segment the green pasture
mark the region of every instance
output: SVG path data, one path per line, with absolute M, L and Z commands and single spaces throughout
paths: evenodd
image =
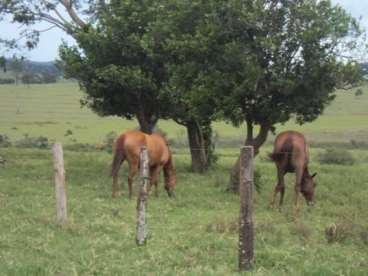
M 169 200 L 160 182 L 160 197 L 149 196 L 148 211 L 149 239 L 147 245 L 138 248 L 135 243 L 135 214 L 136 200 L 128 200 L 126 190 L 126 164 L 122 169 L 121 176 L 123 195 L 115 199 L 111 198 L 111 180 L 108 173 L 111 156 L 104 152 L 77 153 L 65 151 L 65 158 L 69 220 L 66 226 L 60 227 L 55 224 L 55 207 L 51 158 L 49 150 L 5 149 L 0 147 L 0 154 L 6 161 L 0 168 L 0 275 L 237 275 L 237 255 L 239 199 L 237 195 L 225 193 L 229 170 L 236 157 L 236 152 L 222 150 L 218 164 L 207 173 L 202 175 L 194 174 L 189 171 L 190 158 L 187 154 L 174 154 L 178 180 L 175 200 Z M 268 208 L 268 200 L 275 181 L 274 165 L 264 159 L 264 154 L 256 158 L 256 165 L 261 174 L 261 192 L 255 194 L 254 204 L 255 240 L 255 261 L 251 275 L 368 275 L 368 211 L 367 207 L 368 189 L 368 151 L 353 151 L 360 160 L 353 166 L 322 165 L 312 161 L 311 171 L 318 171 L 316 197 L 316 204 L 312 209 L 303 204 L 297 221 L 293 219 L 292 198 L 293 193 L 292 176 L 287 178 L 285 203 L 281 211 Z M 328 243 L 325 236 L 325 227 L 332 224 L 336 224 L 339 235 L 335 242 Z M 320 149 L 312 149 L 313 161 Z
M 168 199 L 160 183 L 160 197 L 149 196 L 148 208 L 149 239 L 147 245 L 139 248 L 135 244 L 135 200 L 128 200 L 126 190 L 126 164 L 122 167 L 121 176 L 123 195 L 116 199 L 111 199 L 111 180 L 108 174 L 112 156 L 105 151 L 75 152 L 65 150 L 65 159 L 68 205 L 68 223 L 63 227 L 56 226 L 51 154 L 49 150 L 13 148 L 0 148 L 0 275 L 237 275 L 237 256 L 239 196 L 225 192 L 230 169 L 239 154 L 238 146 L 245 134 L 244 128 L 236 128 L 224 122 L 215 122 L 213 126 L 222 142 L 230 141 L 225 148 L 220 142 L 216 149 L 219 159 L 216 165 L 203 175 L 190 173 L 190 157 L 185 149 L 173 148 L 178 180 L 175 200 Z M 353 166 L 325 165 L 317 163 L 317 157 L 324 149 L 315 146 L 311 148 L 311 172 L 317 171 L 316 205 L 311 209 L 304 204 L 298 217 L 294 219 L 292 206 L 293 176 L 288 176 L 285 200 L 282 210 L 268 209 L 268 203 L 276 178 L 275 167 L 266 157 L 271 148 L 267 143 L 254 161 L 259 172 L 261 191 L 254 197 L 255 245 L 255 261 L 251 275 L 367 275 L 368 267 L 368 151 L 358 147 L 350 152 L 356 160 Z M 0 134 L 7 134 L 13 142 L 25 136 L 46 136 L 52 141 L 58 140 L 65 144 L 84 143 L 97 144 L 103 141 L 107 133 L 137 127 L 136 122 L 113 117 L 101 118 L 78 104 L 83 95 L 74 82 L 49 85 L 15 86 L 0 86 Z M 364 143 L 368 142 L 368 89 L 364 88 L 363 96 L 355 96 L 354 91 L 337 93 L 336 99 L 316 122 L 299 126 L 291 122 L 276 129 L 299 129 L 316 145 Z M 167 132 L 170 139 L 186 142 L 186 130 L 171 121 L 159 121 L 159 128 Z M 335 225 L 338 232 L 334 242 L 328 243 L 324 232 L 328 225 Z
M 46 136 L 52 141 L 56 140 L 66 143 L 85 143 L 96 144 L 102 142 L 107 133 L 114 131 L 118 133 L 126 129 L 138 127 L 136 121 L 130 121 L 115 117 L 99 117 L 88 109 L 80 107 L 80 100 L 83 96 L 76 83 L 61 83 L 48 85 L 32 85 L 28 87 L 24 85 L 0 85 L 0 134 L 6 134 L 13 140 L 19 139 L 26 134 L 30 136 Z M 355 96 L 353 91 L 346 91 L 338 92 L 335 101 L 328 107 L 323 115 L 314 122 L 300 126 L 290 122 L 277 128 L 277 132 L 286 129 L 297 129 L 305 133 L 310 141 L 320 143 L 349 143 L 353 140 L 357 142 L 363 142 L 368 140 L 368 90 L 365 86 L 363 96 Z M 245 135 L 245 127 L 236 128 L 226 122 L 214 122 L 214 128 L 221 141 L 234 141 L 235 145 L 239 145 Z M 184 128 L 171 121 L 162 121 L 158 122 L 158 127 L 167 132 L 169 137 L 173 139 L 186 140 L 186 133 Z

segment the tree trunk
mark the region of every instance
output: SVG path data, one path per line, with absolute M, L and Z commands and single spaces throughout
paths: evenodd
M 266 123 L 260 125 L 260 129 L 258 134 L 256 138 L 253 137 L 253 123 L 250 119 L 246 121 L 247 127 L 247 136 L 246 140 L 244 144 L 246 146 L 250 145 L 254 147 L 254 157 L 259 153 L 259 149 L 267 139 L 268 132 L 270 128 L 270 124 Z M 239 192 L 239 184 L 240 162 L 240 157 L 238 157 L 237 160 L 233 166 L 230 173 L 230 177 L 229 184 L 227 190 L 228 191 L 236 193 Z
M 146 113 L 142 112 L 138 112 L 136 116 L 139 124 L 140 128 L 141 131 L 148 134 L 152 134 L 154 128 L 158 120 L 155 116 L 151 115 L 147 115 Z
M 196 121 L 191 121 L 186 124 L 189 143 L 191 154 L 192 163 L 191 166 L 192 171 L 201 173 L 206 171 L 208 169 L 208 165 L 206 145 L 203 135 L 202 131 L 199 125 Z

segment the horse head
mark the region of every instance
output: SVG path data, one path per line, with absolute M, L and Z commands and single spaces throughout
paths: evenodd
M 314 178 L 317 174 L 317 173 L 312 174 L 314 175 L 309 175 L 308 171 L 306 171 L 303 175 L 302 183 L 301 188 L 301 192 L 303 195 L 306 201 L 309 206 L 313 206 L 314 204 L 314 192 L 316 185 Z
M 167 192 L 169 197 L 175 197 L 174 189 L 176 185 L 176 174 L 175 169 L 173 165 L 172 159 L 170 153 L 170 157 L 167 163 L 163 166 L 164 178 L 165 184 L 165 188 Z

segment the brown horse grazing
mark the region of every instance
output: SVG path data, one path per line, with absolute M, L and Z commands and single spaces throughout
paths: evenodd
M 317 173 L 310 175 L 308 169 L 309 154 L 306 142 L 304 137 L 301 133 L 294 131 L 286 131 L 279 134 L 275 139 L 273 153 L 269 156 L 276 163 L 278 181 L 275 187 L 270 205 L 273 206 L 277 193 L 280 192 L 280 198 L 279 205 L 282 206 L 285 189 L 284 184 L 284 175 L 289 172 L 295 172 L 296 176 L 295 183 L 295 199 L 294 204 L 297 211 L 299 207 L 298 202 L 299 193 L 302 193 L 308 205 L 314 205 L 314 192 L 316 184 L 313 179 Z
M 112 191 L 112 196 L 114 197 L 118 196 L 118 174 L 120 167 L 124 160 L 127 160 L 129 164 L 129 173 L 128 177 L 129 195 L 130 199 L 132 196 L 132 185 L 133 179 L 138 169 L 140 151 L 142 146 L 146 146 L 149 159 L 150 177 L 150 185 L 148 189 L 149 191 L 154 184 L 155 186 L 155 194 L 158 195 L 157 186 L 158 177 L 161 169 L 163 168 L 165 181 L 165 188 L 169 196 L 169 197 L 174 196 L 174 190 L 176 183 L 176 175 L 172 160 L 172 156 L 169 148 L 165 140 L 161 135 L 157 134 L 148 135 L 140 131 L 132 130 L 128 130 L 119 136 L 116 140 L 113 147 L 114 155 L 111 167 L 111 174 L 113 178 Z

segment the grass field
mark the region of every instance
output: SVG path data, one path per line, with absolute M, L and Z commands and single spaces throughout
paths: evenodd
M 13 140 L 21 138 L 25 134 L 32 136 L 45 136 L 52 140 L 56 140 L 66 143 L 89 143 L 94 144 L 102 142 L 106 134 L 112 131 L 119 133 L 125 129 L 137 127 L 137 122 L 114 117 L 101 118 L 86 108 L 81 109 L 79 102 L 83 95 L 76 83 L 61 83 L 63 84 L 22 86 L 6 85 L 0 85 L 0 134 L 6 134 Z M 362 96 L 354 96 L 354 91 L 337 93 L 337 97 L 333 104 L 327 108 L 324 115 L 314 122 L 299 126 L 292 122 L 278 127 L 277 131 L 288 129 L 297 129 L 305 133 L 310 141 L 320 143 L 348 143 L 352 140 L 359 142 L 368 140 L 368 88 Z M 223 122 L 216 122 L 213 127 L 222 140 L 233 140 L 239 144 L 245 135 L 245 128 L 235 128 L 230 124 Z M 183 139 L 186 135 L 185 130 L 180 126 L 170 121 L 159 121 L 158 126 L 166 132 L 173 139 Z M 73 134 L 64 136 L 69 131 Z
M 126 174 L 126 164 L 122 167 L 121 176 L 123 195 L 116 199 L 111 199 L 111 180 L 108 175 L 111 155 L 103 151 L 75 152 L 66 150 L 64 154 L 66 173 L 68 204 L 68 224 L 63 227 L 56 226 L 51 154 L 49 150 L 14 148 L 0 148 L 0 157 L 6 161 L 0 164 L 0 276 L 5 275 L 237 275 L 237 252 L 239 199 L 237 195 L 224 192 L 227 185 L 229 171 L 239 152 L 238 147 L 226 148 L 218 146 L 219 162 L 204 175 L 193 174 L 189 170 L 191 157 L 182 149 L 173 149 L 178 181 L 175 200 L 169 200 L 160 183 L 160 198 L 150 196 L 148 202 L 149 239 L 146 246 L 138 248 L 135 244 L 135 213 L 136 201 L 127 199 Z M 261 175 L 260 183 L 261 191 L 255 194 L 254 204 L 255 240 L 255 261 L 251 275 L 368 275 L 368 150 L 363 148 L 349 149 L 357 161 L 351 166 L 318 164 L 317 155 L 324 150 L 318 147 L 311 147 L 311 172 L 317 171 L 316 205 L 309 209 L 304 203 L 298 218 L 294 220 L 292 207 L 293 175 L 288 175 L 287 180 L 285 202 L 281 211 L 268 208 L 269 197 L 276 180 L 276 172 L 273 164 L 267 161 L 265 154 L 271 150 L 267 144 L 256 159 L 256 166 Z M 0 134 L 7 134 L 13 142 L 26 134 L 33 136 L 43 136 L 69 144 L 77 142 L 94 144 L 102 141 L 107 133 L 135 127 L 137 123 L 116 118 L 100 118 L 86 109 L 80 109 L 79 102 L 82 95 L 75 84 L 65 84 L 24 87 L 0 86 Z M 321 145 L 340 143 L 351 144 L 351 140 L 364 143 L 368 142 L 368 91 L 364 90 L 364 96 L 357 97 L 351 92 L 338 93 L 336 100 L 316 122 L 299 127 L 292 123 L 280 126 L 278 130 L 291 128 L 303 131 L 311 141 Z M 240 141 L 244 131 L 218 121 L 214 126 L 221 139 Z M 172 122 L 163 121 L 158 124 L 173 139 L 185 139 L 185 131 Z M 337 225 L 336 240 L 330 243 L 325 238 L 325 227 L 332 224 Z M 65 136 L 69 129 L 72 135 Z
M 128 200 L 126 190 L 126 166 L 123 167 L 122 180 L 124 184 L 122 198 L 111 199 L 111 181 L 108 177 L 108 168 L 111 158 L 107 153 L 65 153 L 67 182 L 69 222 L 63 229 L 55 224 L 55 209 L 50 153 L 46 150 L 23 150 L 11 149 L 1 149 L 1 154 L 7 161 L 0 169 L 0 275 L 237 275 L 237 219 L 239 207 L 238 196 L 224 192 L 229 169 L 236 156 L 222 156 L 217 166 L 204 175 L 195 175 L 188 171 L 189 155 L 175 155 L 178 177 L 177 200 L 169 200 L 160 183 L 160 198 L 150 196 L 148 204 L 148 221 L 150 237 L 146 246 L 139 248 L 135 246 L 135 200 Z M 312 164 L 312 170 L 319 172 L 315 207 L 309 208 L 303 205 L 298 221 L 293 221 L 292 202 L 292 178 L 288 177 L 285 204 L 281 212 L 267 208 L 270 192 L 275 181 L 275 171 L 271 163 L 257 159 L 257 167 L 262 175 L 261 182 L 262 192 L 255 195 L 255 262 L 252 275 L 366 275 L 368 270 L 368 211 L 366 207 L 368 195 L 368 151 L 360 151 L 361 162 L 354 166 L 337 166 Z M 327 243 L 325 236 L 325 226 L 335 222 L 340 232 L 337 242 Z

